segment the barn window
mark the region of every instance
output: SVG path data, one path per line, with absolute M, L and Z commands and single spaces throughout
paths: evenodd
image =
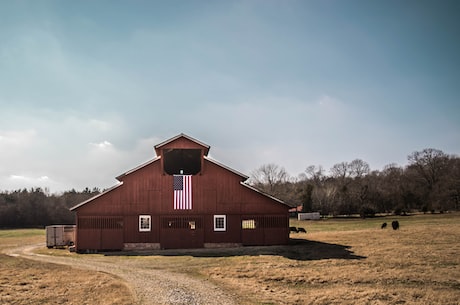
M 122 229 L 123 227 L 123 218 L 119 217 L 82 217 L 78 219 L 78 227 L 81 229 Z
M 193 230 L 202 229 L 202 223 L 201 218 L 197 217 L 198 218 L 192 217 L 169 217 L 167 218 L 162 218 L 161 221 L 161 225 L 163 229 L 188 229 Z
M 256 229 L 256 223 L 255 219 L 246 219 L 242 220 L 242 229 Z
M 151 231 L 151 216 L 149 215 L 140 215 L 139 218 L 139 231 L 142 232 L 147 232 Z
M 214 231 L 226 231 L 226 215 L 214 215 Z
M 164 158 L 164 170 L 166 174 L 173 175 L 183 174 L 186 175 L 194 175 L 198 174 L 201 170 L 201 155 L 202 151 L 199 149 L 172 149 L 170 150 L 166 150 L 163 152 Z

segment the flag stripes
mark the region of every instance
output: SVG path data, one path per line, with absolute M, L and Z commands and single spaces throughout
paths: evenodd
M 174 187 L 174 209 L 183 210 L 192 210 L 192 175 L 174 175 L 173 179 L 174 179 L 173 183 Z

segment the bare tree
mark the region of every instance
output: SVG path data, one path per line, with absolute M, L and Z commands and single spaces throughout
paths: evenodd
M 315 185 L 319 187 L 323 182 L 326 177 L 325 176 L 324 170 L 322 166 L 321 165 L 317 166 L 313 165 L 311 165 L 307 167 L 305 171 L 307 179 L 312 181 Z
M 350 162 L 343 162 L 335 164 L 327 174 L 321 165 L 310 165 L 299 176 L 297 180 L 291 179 L 283 168 L 274 164 L 267 164 L 252 172 L 251 183 L 258 188 L 293 205 L 304 204 L 306 210 L 319 211 L 323 214 L 355 214 L 359 212 L 366 216 L 374 213 L 389 212 L 400 213 L 415 210 L 425 211 L 436 210 L 442 211 L 460 208 L 460 158 L 456 156 L 450 156 L 437 149 L 428 148 L 421 151 L 414 152 L 408 156 L 409 164 L 403 167 L 393 163 L 384 167 L 382 171 L 375 170 L 371 172 L 369 164 L 361 159 L 355 159 Z
M 368 163 L 360 159 L 355 159 L 348 165 L 349 169 L 350 175 L 355 178 L 360 178 L 370 173 L 370 167 Z
M 365 183 L 362 178 L 370 173 L 370 169 L 369 164 L 360 159 L 355 159 L 349 163 L 345 162 L 338 163 L 333 166 L 330 171 L 332 177 L 336 182 L 339 191 L 336 197 L 336 208 L 340 213 L 349 214 L 355 213 L 358 209 L 357 205 L 362 205 L 363 203 L 368 201 L 368 187 Z
M 343 180 L 347 178 L 360 178 L 370 173 L 370 167 L 368 163 L 360 159 L 355 159 L 349 163 L 345 162 L 338 163 L 333 166 L 330 171 L 331 171 L 332 177 Z
M 428 148 L 421 151 L 416 151 L 408 156 L 409 166 L 412 166 L 415 170 L 420 176 L 426 184 L 429 189 L 433 189 L 433 186 L 440 180 L 441 176 L 445 174 L 447 167 L 449 158 L 447 154 L 446 154 L 440 150 L 431 148 Z
M 351 173 L 349 165 L 347 162 L 343 162 L 333 165 L 333 166 L 330 170 L 331 174 L 333 178 L 339 179 L 343 181 L 347 178 L 351 177 Z
M 255 170 L 251 173 L 251 180 L 254 185 L 263 191 L 273 196 L 277 196 L 283 193 L 282 186 L 289 181 L 289 176 L 284 168 L 272 163 L 261 166 Z

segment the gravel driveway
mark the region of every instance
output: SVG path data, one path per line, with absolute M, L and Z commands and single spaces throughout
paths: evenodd
M 30 259 L 52 263 L 69 265 L 75 268 L 94 270 L 109 273 L 117 276 L 125 280 L 133 291 L 138 304 L 146 304 L 150 305 L 165 304 L 185 304 L 190 305 L 207 304 L 230 305 L 237 304 L 235 296 L 230 295 L 214 284 L 205 280 L 199 280 L 183 274 L 170 272 L 163 270 L 148 268 L 144 260 L 128 260 L 113 256 L 104 256 L 62 257 L 42 255 L 33 253 L 33 249 L 43 247 L 43 243 L 35 245 L 12 249 L 5 251 L 5 253 L 11 256 L 18 256 Z

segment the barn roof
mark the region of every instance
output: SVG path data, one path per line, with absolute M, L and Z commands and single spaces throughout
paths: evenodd
M 210 146 L 199 141 L 182 133 L 157 145 L 154 146 L 158 156 L 132 169 L 127 171 L 116 177 L 116 179 L 120 182 L 114 186 L 91 198 L 69 209 L 72 211 L 77 209 L 82 206 L 111 191 L 123 185 L 123 181 L 122 181 L 124 177 L 137 171 L 161 159 L 159 152 L 160 148 L 181 138 L 184 138 L 197 144 L 201 146 L 205 149 L 203 156 L 205 160 L 214 164 L 240 177 L 241 177 L 241 185 L 252 190 L 277 202 L 282 204 L 287 205 L 287 204 L 280 200 L 268 194 L 261 191 L 254 187 L 243 182 L 250 177 L 223 164 L 207 156 Z
M 198 140 L 183 133 L 180 134 L 154 146 L 155 150 L 157 155 L 160 155 L 160 148 L 181 138 L 184 138 L 201 146 L 204 148 L 204 155 L 207 156 L 210 148 L 210 146 Z
M 123 177 L 128 175 L 150 164 L 160 159 L 161 157 L 159 156 L 152 159 L 134 168 L 123 173 L 116 177 L 116 178 L 120 182 Z
M 273 200 L 277 201 L 279 203 L 284 205 L 289 206 L 288 204 L 281 200 L 266 193 L 254 187 L 243 182 L 240 182 L 240 184 L 262 195 L 272 199 Z
M 250 177 L 246 175 L 231 168 L 209 157 L 205 156 L 204 155 L 204 159 L 221 167 L 239 176 L 243 179 L 244 182 L 246 180 Z
M 123 185 L 123 182 L 121 182 L 105 190 L 99 194 L 92 197 L 70 208 L 70 212 L 71 211 L 75 210 L 89 202 L 97 198 L 102 196 L 107 193 Z

